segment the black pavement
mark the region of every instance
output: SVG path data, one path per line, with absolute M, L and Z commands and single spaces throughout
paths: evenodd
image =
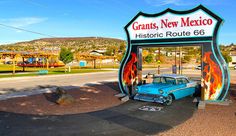
M 87 113 L 77 114 L 72 115 L 52 116 L 42 116 L 19 114 L 16 113 L 0 112 L 0 136 L 79 136 L 102 135 L 127 135 L 131 136 L 133 135 L 137 136 L 158 134 L 158 133 L 172 128 L 177 125 L 178 125 L 191 118 L 196 109 L 196 104 L 192 102 L 193 98 L 189 97 L 183 99 L 175 101 L 171 106 L 164 107 L 161 111 L 151 112 L 153 111 L 142 111 L 137 108 L 144 106 L 162 106 L 162 105 L 151 103 L 135 101 L 131 100 L 118 106 L 99 111 Z

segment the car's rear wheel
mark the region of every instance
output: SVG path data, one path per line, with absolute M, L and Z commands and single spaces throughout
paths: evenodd
M 169 106 L 170 105 L 172 104 L 173 100 L 173 96 L 172 95 L 168 95 L 166 98 L 166 100 L 164 104 L 165 105 Z

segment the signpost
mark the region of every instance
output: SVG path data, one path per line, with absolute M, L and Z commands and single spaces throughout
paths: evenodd
M 212 12 L 203 6 L 201 5 L 193 9 L 185 11 L 177 11 L 170 9 L 164 11 L 156 14 L 148 14 L 140 12 L 125 26 L 125 30 L 127 34 L 127 39 L 128 47 L 126 53 L 122 62 L 120 66 L 119 75 L 119 84 L 121 92 L 128 95 L 131 90 L 138 80 L 140 85 L 142 80 L 142 75 L 138 75 L 142 72 L 142 61 L 139 60 L 143 58 L 142 57 L 140 52 L 140 48 L 147 47 L 168 47 L 197 46 L 201 46 L 202 50 L 202 79 L 201 85 L 203 97 L 202 100 L 217 101 L 223 101 L 225 98 L 228 92 L 230 80 L 228 69 L 217 44 L 217 35 L 218 29 L 222 22 L 222 19 Z M 179 52 L 179 56 L 182 54 Z M 179 69 L 180 72 L 180 66 Z

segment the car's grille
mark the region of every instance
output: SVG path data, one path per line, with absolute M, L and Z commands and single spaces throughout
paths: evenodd
M 161 95 L 148 94 L 144 94 L 140 93 L 142 94 L 139 93 L 139 95 L 149 97 L 159 97 Z
M 144 94 L 136 94 L 134 98 L 136 100 L 146 101 L 153 102 L 163 103 L 165 100 L 163 97 L 163 96 L 158 95 Z

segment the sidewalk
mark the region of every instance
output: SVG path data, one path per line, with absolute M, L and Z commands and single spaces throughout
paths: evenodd
M 41 89 L 34 89 L 26 91 L 12 92 L 7 92 L 4 94 L 0 94 L 0 101 L 3 100 L 11 99 L 12 98 L 25 97 L 29 96 L 36 95 L 44 93 L 50 93 L 56 90 L 57 87 L 53 86 L 55 87 L 49 87 Z M 88 83 L 85 83 L 78 86 L 67 86 L 61 87 L 67 90 L 74 89 L 78 89 L 82 86 L 99 85 L 103 83 L 101 82 L 92 82 Z M 117 82 L 117 78 L 113 79 L 105 80 L 102 82 Z

